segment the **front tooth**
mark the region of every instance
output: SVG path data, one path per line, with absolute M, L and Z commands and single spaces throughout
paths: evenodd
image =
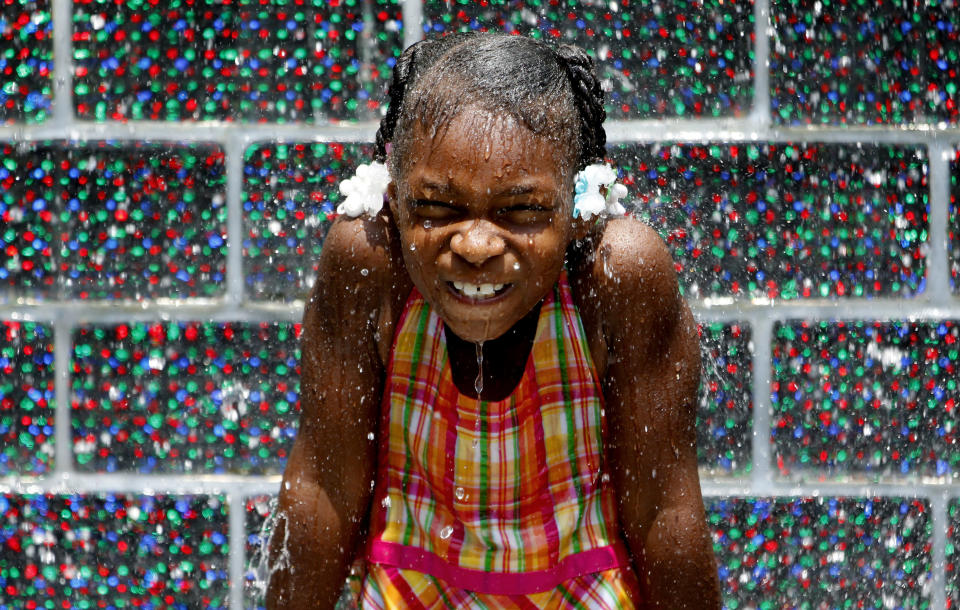
M 464 287 L 464 283 L 459 281 L 453 281 L 453 284 L 456 289 L 460 291 L 463 291 Z
M 499 283 L 493 285 L 494 291 L 498 291 L 502 289 L 503 288 L 505 284 L 501 283 Z
M 479 290 L 477 286 L 473 284 L 463 284 L 463 292 L 468 296 L 476 296 Z
M 479 293 L 483 295 L 492 295 L 495 290 L 493 284 L 486 283 L 479 286 Z

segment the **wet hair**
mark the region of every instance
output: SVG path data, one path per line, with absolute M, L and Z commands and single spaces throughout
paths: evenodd
M 467 108 L 484 111 L 492 117 L 508 116 L 518 121 L 534 133 L 556 139 L 558 146 L 567 148 L 567 158 L 574 159 L 577 170 L 604 159 L 605 150 L 603 94 L 591 57 L 578 47 L 567 45 L 554 46 L 530 38 L 500 34 L 461 33 L 419 42 L 407 48 L 398 60 L 388 89 L 389 105 L 376 136 L 376 157 L 382 162 L 387 160 L 387 143 L 392 146 L 390 158 L 391 173 L 398 175 L 404 171 L 402 164 L 417 127 L 428 129 L 433 136 Z

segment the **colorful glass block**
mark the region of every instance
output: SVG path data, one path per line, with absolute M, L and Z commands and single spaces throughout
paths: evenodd
M 226 500 L 218 496 L 195 496 L 111 494 L 97 495 L 21 495 L 0 493 L 0 608 L 164 608 L 186 610 L 195 608 L 224 609 L 229 608 L 228 525 Z
M 749 111 L 753 93 L 753 47 L 754 31 L 753 2 L 749 0 L 682 0 L 666 3 L 649 0 L 492 0 L 481 2 L 470 0 L 426 0 L 423 28 L 428 36 L 451 31 L 493 30 L 526 35 L 581 46 L 597 60 L 599 74 L 605 85 L 608 117 L 613 118 L 706 117 L 742 116 Z
M 383 88 L 402 49 L 402 10 L 399 0 L 168 0 L 161 3 L 139 0 L 76 0 L 73 4 L 73 98 L 78 118 L 102 120 L 235 120 L 256 122 L 323 121 L 330 119 L 368 119 L 380 116 Z
M 0 476 L 15 475 L 40 475 L 48 473 L 51 469 L 54 456 L 54 420 L 55 406 L 54 383 L 54 353 L 53 330 L 48 324 L 3 319 L 0 323 Z
M 352 176 L 357 165 L 373 161 L 374 148 L 372 144 L 323 142 L 319 143 L 274 143 L 254 145 L 245 151 L 243 204 L 244 208 L 244 235 L 243 248 L 244 274 L 248 296 L 253 299 L 293 300 L 305 298 L 314 282 L 323 240 L 341 197 L 338 187 L 341 181 Z
M 66 298 L 133 299 L 153 298 L 216 297 L 225 292 L 226 256 L 226 222 L 224 152 L 217 146 L 198 144 L 184 145 L 100 142 L 88 145 L 66 145 L 62 150 L 56 179 L 63 208 L 59 255 L 63 294 Z
M 953 480 L 960 475 L 960 451 L 956 443 L 958 418 L 955 411 L 960 400 L 960 327 L 956 321 L 816 321 L 792 320 L 777 324 L 774 330 L 771 392 L 773 413 L 771 435 L 777 468 L 781 474 L 822 478 L 843 475 L 873 479 L 935 476 Z
M 86 325 L 74 330 L 71 387 L 73 449 L 78 470 L 99 472 L 132 471 L 144 473 L 233 473 L 256 474 L 281 472 L 296 433 L 296 420 L 299 410 L 299 324 L 280 322 L 137 322 L 107 326 Z
M 930 506 L 925 499 L 887 497 L 877 498 L 820 497 L 816 498 L 720 498 L 707 500 L 707 519 L 711 528 L 725 608 L 930 608 L 932 570 Z
M 960 500 L 955 498 L 950 500 L 947 510 L 947 531 L 945 549 L 945 557 L 944 568 L 946 579 L 945 585 L 947 602 L 947 608 L 952 610 L 960 606 L 960 571 L 958 571 L 957 558 L 958 550 L 960 550 Z
M 752 346 L 750 326 L 743 323 L 714 323 L 700 323 L 699 331 L 702 356 L 700 393 L 696 427 L 698 459 L 701 468 L 716 474 L 738 474 L 750 471 L 753 405 L 752 400 Z
M 777 143 L 742 143 L 716 144 L 622 144 L 609 147 L 609 153 L 631 195 L 627 206 L 635 215 L 651 223 L 666 240 L 688 298 L 723 297 L 784 300 L 849 297 L 909 297 L 924 290 L 928 231 L 928 169 L 926 151 L 920 147 L 875 144 Z
M 6 255 L 0 271 L 0 282 L 9 297 L 90 299 L 122 299 L 216 297 L 224 294 L 226 269 L 226 217 L 224 153 L 219 147 L 206 144 L 172 144 L 56 141 L 3 146 L 4 156 L 0 170 L 0 245 Z
M 770 77 L 772 114 L 775 122 L 793 125 L 815 124 L 850 125 L 958 122 L 958 73 L 960 67 L 960 14 L 952 1 L 928 0 L 875 4 L 862 0 L 847 2 L 821 2 L 817 0 L 773 0 L 771 4 L 771 21 L 774 33 L 770 47 Z
M 0 123 L 20 122 L 35 123 L 49 118 L 52 100 L 53 42 L 53 24 L 51 16 L 51 0 L 6 0 L 0 14 Z
M 3 252 L 0 265 L 0 287 L 7 298 L 25 297 L 40 299 L 56 295 L 58 291 L 56 254 L 61 222 L 59 201 L 56 190 L 55 174 L 58 167 L 58 154 L 48 146 L 26 143 L 15 144 L 0 142 L 0 247 Z

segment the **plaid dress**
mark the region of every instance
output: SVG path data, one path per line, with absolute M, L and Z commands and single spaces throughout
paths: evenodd
M 459 393 L 451 375 L 442 322 L 415 288 L 409 297 L 396 333 L 384 392 L 382 446 L 372 514 L 367 574 L 361 587 L 360 606 L 367 609 L 420 608 L 633 608 L 637 588 L 626 551 L 617 532 L 614 500 L 604 472 L 602 396 L 565 273 L 542 305 L 533 344 L 521 381 L 510 396 L 495 402 L 474 399 Z

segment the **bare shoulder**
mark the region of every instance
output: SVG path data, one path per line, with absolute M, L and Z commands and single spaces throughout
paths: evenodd
M 305 308 L 304 319 L 305 331 L 308 335 L 317 333 L 325 325 L 333 332 L 348 334 L 355 337 L 366 332 L 373 332 L 379 353 L 384 356 L 380 343 L 392 336 L 391 327 L 397 303 L 409 292 L 410 281 L 405 271 L 400 253 L 398 235 L 387 213 L 374 217 L 338 218 L 330 228 L 323 244 L 315 285 Z
M 617 218 L 609 221 L 594 235 L 589 238 L 590 245 L 577 270 L 575 282 L 579 285 L 579 293 L 592 295 L 592 299 L 580 299 L 594 325 L 598 325 L 607 343 L 618 337 L 625 338 L 624 333 L 641 333 L 645 335 L 680 314 L 685 305 L 679 291 L 674 265 L 665 244 L 653 228 L 634 218 Z

